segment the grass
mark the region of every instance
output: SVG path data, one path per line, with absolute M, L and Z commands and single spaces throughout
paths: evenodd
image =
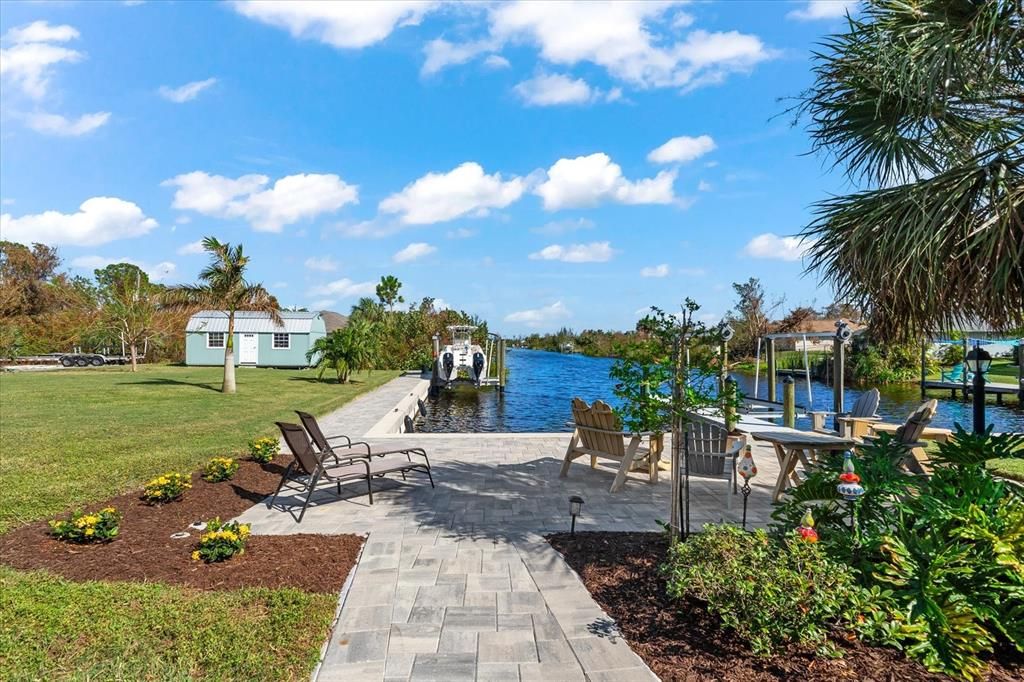
M 7 374 L 0 377 L 0 533 L 20 524 L 141 487 L 147 479 L 169 470 L 193 471 L 212 456 L 244 452 L 251 437 L 275 435 L 274 420 L 295 419 L 294 408 L 321 415 L 398 375 L 379 370 L 350 385 L 316 382 L 312 371 L 240 369 L 236 396 L 219 393 L 221 369 L 147 365 L 136 374 L 116 369 Z M 206 592 L 154 583 L 72 582 L 41 572 L 18 572 L 0 565 L 0 679 L 296 680 L 309 678 L 336 607 L 336 595 L 310 594 L 291 589 Z
M 323 414 L 398 375 L 384 370 L 357 377 L 358 383 L 344 385 L 317 382 L 311 370 L 277 370 L 246 368 L 238 370 L 238 394 L 224 395 L 219 392 L 222 369 L 172 366 L 145 366 L 135 375 L 123 369 L 89 370 L 4 374 L 0 380 L 0 453 L 0 533 L 30 520 L 53 516 L 71 507 L 101 500 L 142 486 L 149 478 L 169 470 L 192 471 L 213 456 L 247 452 L 247 441 L 258 436 L 276 436 L 274 420 L 295 420 L 294 409 Z
M 317 659 L 336 607 L 336 595 L 306 593 L 292 589 L 204 592 L 149 583 L 72 582 L 43 573 L 22 573 L 0 566 L 0 680 L 72 679 L 88 680 L 180 680 L 203 679 L 288 680 L 307 679 Z
M 1005 383 L 1016 384 L 1018 377 L 1018 366 L 1014 364 L 1010 358 L 994 358 L 989 370 L 986 374 L 987 380 L 998 383 Z M 942 373 L 938 370 L 928 373 L 927 378 L 930 380 L 939 380 Z M 941 370 L 946 371 L 950 371 L 951 367 L 942 367 Z

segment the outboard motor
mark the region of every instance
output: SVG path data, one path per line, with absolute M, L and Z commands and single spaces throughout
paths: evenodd
M 449 381 L 451 380 L 454 368 L 454 356 L 450 351 L 443 354 L 441 361 L 441 379 L 445 381 Z
M 483 353 L 479 352 L 474 353 L 472 362 L 473 370 L 478 384 L 483 377 L 483 372 L 485 364 L 485 359 Z

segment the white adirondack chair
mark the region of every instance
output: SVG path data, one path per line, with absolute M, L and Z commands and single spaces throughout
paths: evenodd
M 727 510 L 732 508 L 732 497 L 737 491 L 736 464 L 744 444 L 743 439 L 736 439 L 730 446 L 729 442 L 729 433 L 724 427 L 707 422 L 695 421 L 688 424 L 686 434 L 688 451 L 689 477 L 718 479 L 731 483 L 732 491 L 727 490 L 726 499 Z

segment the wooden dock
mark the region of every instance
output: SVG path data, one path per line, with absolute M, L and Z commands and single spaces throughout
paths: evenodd
M 965 400 L 969 398 L 973 392 L 973 386 L 971 382 L 966 383 L 935 380 L 926 380 L 921 383 L 922 395 L 928 390 L 949 390 L 951 398 L 956 398 L 959 392 Z M 1017 396 L 1019 401 L 1024 391 L 1024 385 L 1019 386 L 1009 383 L 986 382 L 984 392 L 988 395 L 995 395 L 997 404 L 1003 404 L 1003 395 Z

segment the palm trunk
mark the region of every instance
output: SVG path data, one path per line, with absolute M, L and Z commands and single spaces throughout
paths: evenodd
M 229 318 L 228 329 L 225 341 L 225 354 L 222 393 L 228 394 L 232 394 L 236 393 L 235 367 L 234 356 L 234 311 L 229 311 Z
M 130 348 L 131 372 L 134 373 L 137 371 L 137 347 L 135 343 L 131 343 Z

